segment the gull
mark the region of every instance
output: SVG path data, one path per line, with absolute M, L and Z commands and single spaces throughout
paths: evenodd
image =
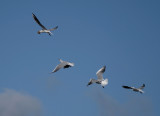
M 144 93 L 144 91 L 142 90 L 145 86 L 145 84 L 142 85 L 142 86 L 138 88 L 126 86 L 122 86 L 122 87 L 127 89 L 131 89 L 136 92 Z
M 107 66 L 103 66 L 102 68 L 98 70 L 96 74 L 98 78 L 97 80 L 95 79 L 93 79 L 91 78 L 87 85 L 88 86 L 94 83 L 101 84 L 101 85 L 104 89 L 104 85 L 105 87 L 108 83 L 108 79 L 106 78 L 107 79 L 103 79 L 103 76 L 102 76 L 105 71 L 106 67 Z
M 43 33 L 48 33 L 50 36 L 53 35 L 51 31 L 55 30 L 59 27 L 57 26 L 51 29 L 46 29 L 40 22 L 36 16 L 32 13 L 32 15 L 34 19 L 37 23 L 38 24 L 40 24 L 38 25 L 42 27 L 42 30 L 40 30 L 37 32 L 38 34 Z
M 59 59 L 60 63 L 60 65 L 59 63 L 51 73 L 57 72 L 59 69 L 64 68 L 64 69 L 67 68 L 75 66 L 74 65 L 74 63 L 69 63 L 71 62 L 64 61 L 61 59 Z

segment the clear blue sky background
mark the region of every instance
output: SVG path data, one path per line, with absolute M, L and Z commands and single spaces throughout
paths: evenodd
M 160 76 L 160 0 L 24 0 L 3 0 L 0 4 L 0 56 L 0 92 L 3 93 L 5 88 L 6 88 L 32 96 L 40 101 L 42 109 L 41 116 L 118 116 L 115 114 L 126 116 L 130 116 L 134 115 L 141 116 L 159 116 L 160 98 L 159 86 Z M 106 65 L 106 72 L 104 73 L 104 77 L 109 79 L 109 83 L 104 89 L 100 86 L 95 84 L 88 87 L 86 85 L 90 78 L 97 78 L 95 73 L 104 65 Z M 44 26 L 51 28 L 57 25 L 59 26 L 52 37 L 46 34 L 37 35 L 37 31 L 41 29 L 32 18 L 32 12 L 35 14 Z M 74 62 L 75 66 L 68 69 L 62 70 L 54 74 L 49 74 L 59 62 L 58 58 L 60 58 L 66 61 Z M 144 83 L 146 84 L 145 92 L 144 94 L 136 93 L 132 91 L 126 90 L 121 87 L 122 85 L 126 85 L 138 87 Z

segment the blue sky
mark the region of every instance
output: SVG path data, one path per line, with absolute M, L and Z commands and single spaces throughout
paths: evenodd
M 159 86 L 160 68 L 160 35 L 159 31 L 160 23 L 160 2 L 157 0 L 109 0 L 58 0 L 26 0 L 28 1 L 19 0 L 13 1 L 9 0 L 1 1 L 0 8 L 1 19 L 0 24 L 0 51 L 1 55 L 0 66 L 1 73 L 0 73 L 0 101 L 5 101 L 8 97 L 1 97 L 7 94 L 13 98 L 18 95 L 29 103 L 35 100 L 34 107 L 42 110 L 35 110 L 37 116 L 90 116 L 118 116 L 116 115 L 130 116 L 134 115 L 141 116 L 156 116 L 160 115 L 159 106 L 160 101 L 159 98 L 160 94 L 158 90 Z M 95 84 L 88 87 L 86 85 L 90 78 L 97 78 L 95 73 L 106 64 L 106 71 L 103 76 L 109 79 L 109 83 L 104 89 L 100 86 Z M 37 31 L 41 29 L 32 18 L 32 12 L 36 15 L 42 24 L 48 28 L 59 26 L 59 28 L 55 31 L 53 37 L 46 34 L 37 35 Z M 59 62 L 59 58 L 67 61 L 74 62 L 75 66 L 68 69 L 62 70 L 54 74 L 49 74 Z M 138 87 L 144 83 L 146 84 L 145 93 L 143 94 L 123 89 L 121 86 L 126 85 Z M 23 111 L 24 116 L 32 116 L 34 114 L 25 114 Z M 2 107 L 0 105 L 0 115 L 7 116 L 1 113 Z M 25 112 L 34 112 L 29 109 Z M 27 109 L 31 106 L 27 104 Z M 22 104 L 26 107 L 26 103 Z M 17 111 L 15 106 L 15 113 Z M 41 104 L 40 106 L 36 104 Z

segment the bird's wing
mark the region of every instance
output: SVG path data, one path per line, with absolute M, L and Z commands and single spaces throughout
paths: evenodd
M 98 70 L 96 74 L 98 78 L 98 80 L 102 81 L 103 80 L 103 76 L 102 76 L 105 71 L 106 67 L 107 66 L 103 66 L 102 68 Z
M 74 66 L 74 63 L 69 63 L 71 62 L 64 61 L 61 59 L 58 60 L 61 62 L 65 67 L 65 65 Z
M 134 89 L 132 87 L 126 86 L 121 86 L 124 88 L 129 89 Z
M 144 84 L 138 89 L 143 89 L 145 86 L 145 84 Z
M 59 59 L 59 60 L 61 63 L 64 62 L 62 59 Z
M 65 65 L 64 66 L 66 65 L 73 66 L 74 66 L 74 63 L 69 63 L 71 62 L 64 61 L 61 59 L 58 60 Z
M 34 19 L 42 28 L 46 30 L 46 29 L 40 22 L 36 16 L 32 13 L 32 15 Z
M 52 73 L 56 72 L 60 69 L 64 67 L 64 65 L 65 64 L 61 63 L 60 64 L 56 66 L 56 67 L 52 72 Z
M 57 26 L 51 29 L 48 30 L 52 31 L 55 30 L 59 27 Z
M 97 82 L 98 81 L 94 79 L 90 79 L 90 80 L 87 85 L 88 86 L 92 84 Z
M 74 66 L 74 63 L 66 62 L 65 61 L 66 65 Z

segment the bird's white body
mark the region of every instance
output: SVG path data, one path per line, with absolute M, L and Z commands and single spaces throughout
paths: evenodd
M 45 33 L 51 33 L 51 31 L 47 30 L 41 30 L 38 32 Z
M 39 30 L 38 33 L 47 33 L 53 35 L 51 31 L 50 30 L 46 30 L 42 29 L 44 30 Z
M 108 83 L 108 79 L 104 79 L 106 80 L 101 81 L 101 86 L 103 87 L 107 85 Z

